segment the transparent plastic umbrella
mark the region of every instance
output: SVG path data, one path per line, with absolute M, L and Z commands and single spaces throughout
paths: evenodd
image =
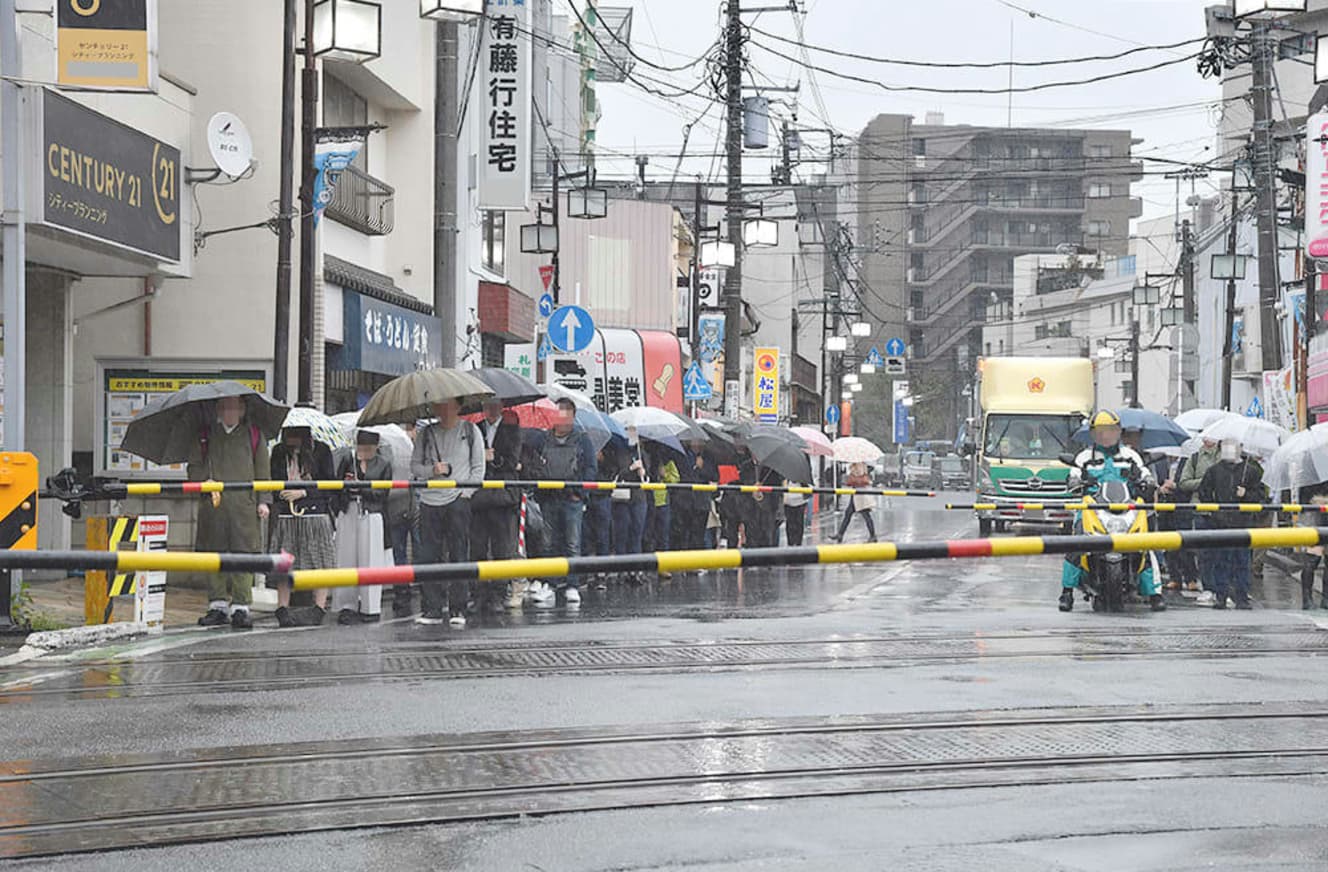
M 815 428 L 803 426 L 796 426 L 789 429 L 806 443 L 806 452 L 812 455 L 830 457 L 835 456 L 832 442 L 825 434 Z
M 1186 447 L 1195 446 L 1193 450 L 1206 439 L 1220 442 L 1232 439 L 1239 441 L 1244 451 L 1262 458 L 1270 457 L 1284 441 L 1290 438 L 1291 434 L 1286 428 L 1262 419 L 1235 415 L 1230 415 L 1217 419 L 1203 429 L 1198 438 L 1186 442 Z
M 1210 408 L 1197 408 L 1188 410 L 1179 414 L 1173 419 L 1174 423 L 1184 429 L 1192 435 L 1198 435 L 1201 431 L 1214 422 L 1228 416 L 1236 414 L 1225 410 Z
M 1296 490 L 1328 482 L 1328 423 L 1314 425 L 1309 429 L 1294 434 L 1274 451 L 1266 467 L 1264 481 L 1274 493 L 1284 490 Z
M 584 393 L 564 387 L 555 383 L 546 383 L 538 386 L 552 401 L 556 402 L 561 399 L 568 399 L 572 401 L 578 410 L 589 411 L 598 411 L 592 399 Z
M 832 442 L 835 460 L 842 463 L 873 463 L 882 457 L 885 452 L 869 440 L 859 437 L 843 437 Z
M 282 425 L 283 429 L 289 427 L 308 427 L 316 441 L 321 442 L 333 450 L 352 447 L 354 444 L 353 431 L 348 435 L 345 429 L 331 417 L 314 408 L 303 406 L 297 406 L 290 409 Z

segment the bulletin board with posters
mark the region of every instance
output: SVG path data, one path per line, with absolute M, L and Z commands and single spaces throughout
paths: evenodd
M 233 379 L 265 394 L 270 380 L 270 369 L 265 366 L 239 362 L 218 364 L 193 361 L 169 361 L 158 359 L 98 360 L 97 371 L 95 413 L 95 462 L 98 475 L 122 478 L 180 479 L 186 475 L 185 464 L 160 465 L 119 449 L 126 428 L 149 403 L 190 385 Z

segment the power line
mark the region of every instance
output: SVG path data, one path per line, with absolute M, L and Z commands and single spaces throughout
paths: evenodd
M 614 41 L 623 47 L 632 58 L 639 62 L 662 72 L 684 72 L 709 59 L 713 50 L 718 46 L 718 39 L 714 42 L 699 56 L 683 64 L 676 66 L 662 65 L 649 60 L 639 55 L 631 45 L 620 37 L 610 28 L 606 27 L 605 30 Z M 574 0 L 569 0 L 566 4 L 575 16 L 584 30 L 607 55 L 608 51 L 585 20 L 578 9 Z M 620 64 L 615 64 L 626 76 L 627 72 Z

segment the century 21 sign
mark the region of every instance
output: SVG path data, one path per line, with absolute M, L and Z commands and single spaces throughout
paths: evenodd
M 43 194 L 42 212 L 43 222 L 170 261 L 180 260 L 180 221 L 179 217 L 181 162 L 178 149 L 48 90 L 43 100 Z

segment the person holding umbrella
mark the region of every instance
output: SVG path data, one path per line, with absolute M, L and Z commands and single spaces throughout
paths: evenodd
M 1233 503 L 1246 501 L 1247 495 L 1262 494 L 1261 470 L 1242 457 L 1241 444 L 1237 439 L 1227 438 L 1220 442 L 1220 461 L 1206 471 L 1197 491 L 1198 500 L 1202 502 Z M 1231 548 L 1227 549 L 1210 549 L 1212 578 L 1208 580 L 1215 596 L 1214 609 L 1226 609 L 1228 598 L 1234 596 L 1235 608 L 1245 610 L 1252 608 L 1249 597 L 1251 578 L 1251 548 Z M 1226 529 L 1243 527 L 1246 523 L 1240 511 L 1225 511 L 1212 514 L 1212 526 Z
M 269 548 L 275 552 L 288 552 L 294 556 L 293 569 L 325 569 L 335 567 L 337 560 L 330 500 L 326 493 L 310 488 L 286 488 L 278 493 L 277 510 L 269 534 Z M 270 479 L 287 482 L 330 480 L 335 475 L 331 450 L 322 443 L 314 440 L 311 429 L 305 426 L 289 426 L 282 429 L 281 441 L 271 455 Z M 289 610 L 293 586 L 288 578 L 281 581 L 268 581 L 269 586 L 276 588 L 278 597 L 277 619 L 280 626 L 320 625 L 325 615 L 328 592 L 320 589 L 314 592 L 314 603 L 308 614 L 297 617 Z
M 187 474 L 190 481 L 260 480 L 268 474 L 269 458 L 266 442 L 257 424 L 248 419 L 245 397 L 236 395 L 215 400 L 215 412 L 194 439 L 187 460 Z M 246 491 L 204 494 L 198 513 L 196 541 L 196 550 L 241 553 L 258 553 L 261 544 L 260 520 L 269 517 L 271 495 Z M 215 573 L 208 577 L 209 610 L 199 621 L 200 626 L 220 626 L 228 623 L 236 630 L 251 629 L 252 623 L 249 607 L 252 601 L 253 574 L 247 573 Z
M 842 542 L 852 519 L 856 513 L 862 516 L 866 524 L 868 532 L 868 541 L 873 542 L 877 540 L 873 516 L 875 496 L 855 494 L 851 496 L 837 532 L 833 538 L 837 542 Z M 861 461 L 850 464 L 844 483 L 846 487 L 857 488 L 870 488 L 871 480 L 867 464 Z
M 387 528 L 387 508 L 390 492 L 375 490 L 344 492 L 337 501 L 338 518 L 336 534 L 337 565 L 345 567 L 378 567 L 391 564 L 391 538 Z M 380 433 L 360 428 L 356 433 L 354 452 L 338 460 L 334 477 L 346 481 L 379 481 L 392 479 L 392 461 L 382 452 Z M 332 597 L 332 605 L 338 612 L 338 623 L 344 625 L 362 622 L 377 622 L 381 617 L 382 586 L 377 585 L 337 588 Z
M 471 498 L 471 559 L 478 561 L 513 558 L 517 553 L 518 513 L 520 494 L 515 488 L 479 490 Z M 503 401 L 496 397 L 484 400 L 483 417 L 478 424 L 484 447 L 485 464 L 484 477 L 491 480 L 519 479 L 521 440 L 516 415 L 505 416 Z

